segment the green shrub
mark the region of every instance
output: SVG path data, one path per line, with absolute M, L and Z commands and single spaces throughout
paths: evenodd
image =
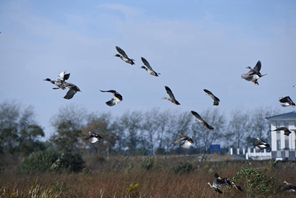
M 31 154 L 27 157 L 18 165 L 18 169 L 23 172 L 37 172 L 54 171 L 59 172 L 64 171 L 75 172 L 79 172 L 83 169 L 84 165 L 84 162 L 80 154 L 76 153 L 61 153 L 57 151 L 53 150 L 48 150 L 44 151 L 41 151 L 35 152 Z
M 154 164 L 154 158 L 152 157 L 146 157 L 143 161 L 141 165 L 141 168 L 148 170 L 151 170 L 153 168 Z
M 171 169 L 174 173 L 179 174 L 188 173 L 192 171 L 193 171 L 193 165 L 191 163 L 187 162 L 180 162 L 178 163 L 174 166 L 171 167 Z
M 275 178 L 266 176 L 267 168 L 262 171 L 261 170 L 257 168 L 252 168 L 249 164 L 246 168 L 242 168 L 238 171 L 233 179 L 235 182 L 243 186 L 248 196 L 259 198 L 260 197 L 272 197 L 272 195 L 276 195 L 276 190 L 277 188 L 275 182 Z

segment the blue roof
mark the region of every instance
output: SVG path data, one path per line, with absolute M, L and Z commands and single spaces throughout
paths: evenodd
M 292 111 L 292 112 L 281 114 L 273 116 L 267 117 L 266 118 L 266 119 L 271 121 L 276 120 L 296 120 L 296 112 L 294 111 Z

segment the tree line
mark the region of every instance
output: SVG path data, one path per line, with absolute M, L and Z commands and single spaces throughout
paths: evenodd
M 51 118 L 50 122 L 55 132 L 45 141 L 41 141 L 40 138 L 45 136 L 42 126 L 38 125 L 35 118 L 35 113 L 32 106 L 26 106 L 16 102 L 7 101 L 0 103 L 0 153 L 5 154 L 22 153 L 27 155 L 36 151 L 42 151 L 50 148 L 65 152 L 84 152 L 89 154 L 112 155 L 143 155 L 193 153 L 205 153 L 209 152 L 209 148 L 212 143 L 222 143 L 226 153 L 229 147 L 241 148 L 242 146 L 253 147 L 253 143 L 257 136 L 270 141 L 270 123 L 264 118 L 280 113 L 280 110 L 264 107 L 248 110 L 238 109 L 234 109 L 227 115 L 215 108 L 207 109 L 198 113 L 215 128 L 211 131 L 203 127 L 194 117 L 190 112 L 184 112 L 169 110 L 162 110 L 155 108 L 148 111 L 127 111 L 120 115 L 114 115 L 110 113 L 102 112 L 97 113 L 89 112 L 84 108 L 71 105 L 60 108 L 56 114 Z M 188 150 L 181 149 L 179 145 L 175 145 L 174 143 L 178 137 L 178 133 L 182 133 L 191 137 L 194 142 L 191 148 Z M 89 131 L 100 134 L 103 138 L 99 143 L 91 144 L 85 140 Z

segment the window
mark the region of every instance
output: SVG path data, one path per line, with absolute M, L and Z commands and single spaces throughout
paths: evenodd
M 289 149 L 289 139 L 285 139 L 285 149 Z
M 285 120 L 287 121 L 284 121 L 284 126 L 287 128 L 289 128 L 289 121 Z
M 280 150 L 281 148 L 281 142 L 278 138 L 277 143 L 277 150 Z

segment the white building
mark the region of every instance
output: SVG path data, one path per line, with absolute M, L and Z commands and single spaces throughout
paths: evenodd
M 296 112 L 292 110 L 292 112 L 273 116 L 265 118 L 270 121 L 271 127 L 271 147 L 272 157 L 273 159 L 292 160 L 296 160 L 295 155 L 296 141 L 295 137 L 296 123 Z M 292 132 L 289 136 L 285 136 L 283 131 L 272 131 L 275 129 L 282 126 L 284 126 L 287 128 Z

